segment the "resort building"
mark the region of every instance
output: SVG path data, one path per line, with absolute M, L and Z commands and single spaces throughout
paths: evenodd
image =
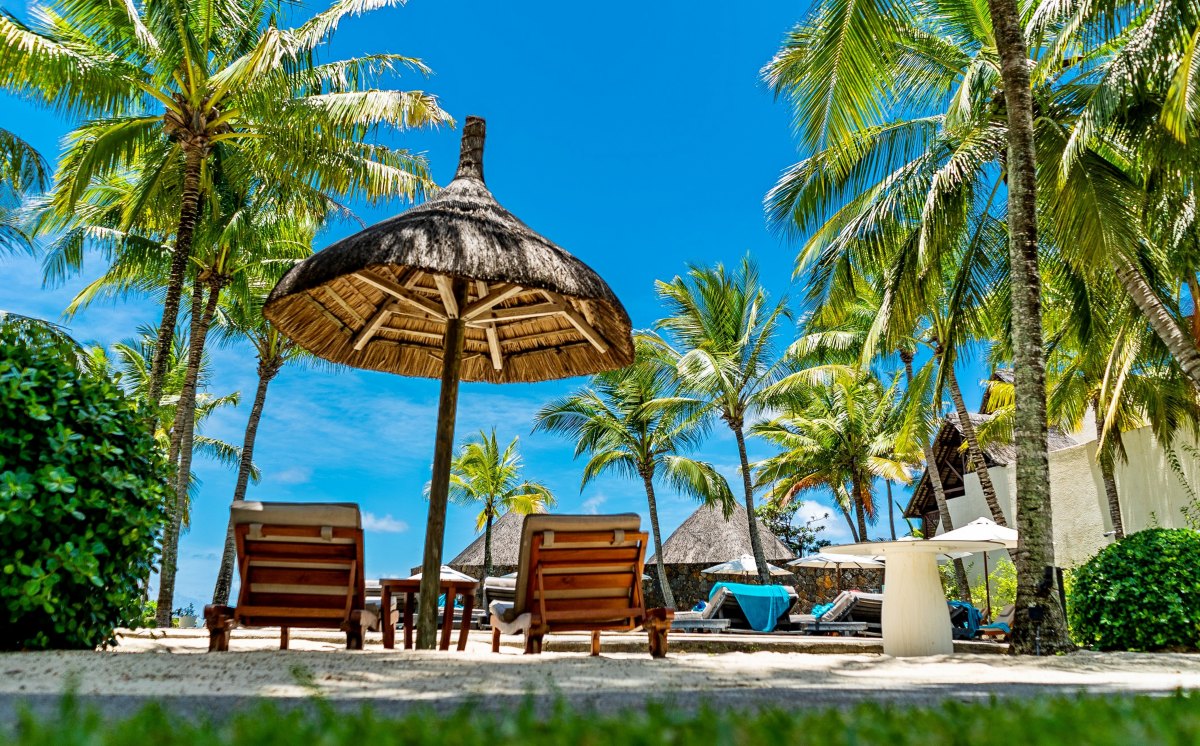
M 1200 481 L 1200 450 L 1189 432 L 1181 431 L 1169 452 L 1147 427 L 1121 433 L 1127 459 L 1116 463 L 1115 475 L 1125 533 L 1129 534 L 1152 526 L 1185 527 L 1184 509 L 1193 504 Z M 1064 568 L 1079 565 L 1112 541 L 1112 525 L 1101 472 L 1097 459 L 1097 434 L 1093 424 L 1069 435 L 1051 428 L 1049 439 L 1049 460 L 1056 562 Z M 977 474 L 971 467 L 958 417 L 951 415 L 944 420 L 933 446 L 935 461 L 944 486 L 950 514 L 956 528 L 980 517 L 991 517 Z M 1015 512 L 1016 446 L 1009 444 L 989 444 L 983 448 L 985 462 L 1006 521 L 1013 526 Z M 929 475 L 923 473 L 904 512 L 907 518 L 921 519 L 926 537 L 943 532 Z M 987 414 L 970 414 L 976 428 L 993 417 Z M 1010 380 L 1007 370 L 997 373 L 998 380 Z M 993 553 L 998 560 L 1005 552 Z M 1092 424 L 1090 415 L 1083 420 Z

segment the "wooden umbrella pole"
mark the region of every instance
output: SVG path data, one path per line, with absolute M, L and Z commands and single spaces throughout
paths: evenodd
M 437 606 L 440 588 L 439 582 L 448 498 L 451 459 L 453 455 L 455 424 L 465 324 L 456 311 L 464 307 L 467 295 L 467 281 L 453 278 L 451 285 L 456 308 L 447 320 L 443 346 L 443 360 L 437 424 L 421 582 L 419 590 L 420 600 L 417 623 L 417 649 L 434 649 L 437 644 Z M 453 609 L 447 609 L 446 613 L 453 613 Z

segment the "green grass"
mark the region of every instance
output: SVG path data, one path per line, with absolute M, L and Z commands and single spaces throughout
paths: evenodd
M 661 705 L 617 716 L 600 716 L 559 704 L 548 713 L 528 704 L 513 711 L 490 714 L 468 707 L 451 716 L 423 712 L 390 721 L 365 710 L 355 714 L 338 714 L 318 701 L 314 711 L 280 711 L 268 703 L 220 722 L 175 720 L 157 705 L 149 705 L 131 719 L 106 722 L 96 712 L 81 710 L 68 695 L 58 716 L 41 720 L 25 714 L 17 726 L 15 743 L 24 746 L 86 746 L 138 744 L 302 744 L 306 746 L 413 744 L 448 744 L 466 746 L 507 743 L 606 746 L 625 744 L 705 746 L 764 744 L 770 746 L 841 746 L 961 744 L 965 746 L 1119 745 L 1192 746 L 1200 742 L 1200 695 L 1181 694 L 1167 697 L 1051 698 L 1032 700 L 999 700 L 971 704 L 949 703 L 927 708 L 894 707 L 871 703 L 843 709 L 778 709 L 752 713 L 708 709 L 686 714 Z

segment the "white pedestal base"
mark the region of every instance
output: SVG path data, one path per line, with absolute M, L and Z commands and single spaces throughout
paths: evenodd
M 885 654 L 900 657 L 926 656 L 953 653 L 953 640 L 948 608 L 942 588 L 934 552 L 925 551 L 894 551 L 888 553 L 882 613 L 882 635 Z

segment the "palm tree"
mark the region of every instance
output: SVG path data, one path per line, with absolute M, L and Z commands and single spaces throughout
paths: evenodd
M 776 90 L 795 104 L 797 131 L 811 155 L 791 170 L 768 198 L 774 220 L 795 232 L 812 231 L 801 255 L 801 267 L 820 257 L 832 272 L 853 262 L 896 266 L 887 257 L 908 246 L 918 261 L 907 269 L 916 278 L 939 275 L 947 254 L 963 244 L 962 234 L 1001 217 L 1006 220 L 1010 250 L 1008 276 L 1012 299 L 1011 327 L 1016 358 L 1020 442 L 1018 460 L 1018 523 L 1024 539 L 1018 557 L 1023 589 L 1018 608 L 1030 605 L 1043 566 L 1053 564 L 1046 441 L 1044 366 L 1039 309 L 1036 167 L 1031 79 L 1037 84 L 1043 116 L 1069 115 L 1073 86 L 1085 81 L 1108 50 L 1090 49 L 1066 57 L 1056 32 L 1070 33 L 1075 24 L 1039 27 L 1041 47 L 1052 51 L 1031 67 L 1015 2 L 1002 0 L 986 15 L 977 0 L 936 0 L 920 3 L 819 3 L 792 33 L 763 74 Z M 1044 626 L 1048 650 L 1069 648 L 1060 608 L 1052 608 Z M 1046 203 L 1064 202 L 1063 188 L 1043 195 Z M 1053 126 L 1038 129 L 1046 141 L 1059 137 Z M 1008 197 L 1007 210 L 995 203 L 1002 184 Z M 1021 631 L 1015 649 L 1024 650 L 1028 636 Z M 1083 244 L 1097 247 L 1093 234 Z M 1067 220 L 1075 231 L 1084 223 Z
M 1046 274 L 1046 302 L 1043 313 L 1052 343 L 1048 360 L 1048 411 L 1050 423 L 1066 433 L 1079 431 L 1090 414 L 1097 434 L 1097 460 L 1107 500 L 1108 514 L 1117 538 L 1125 536 L 1115 466 L 1126 460 L 1123 433 L 1148 426 L 1168 453 L 1180 429 L 1196 433 L 1200 425 L 1200 403 L 1182 371 L 1172 363 L 1169 352 L 1113 278 L 1086 278 L 1073 275 L 1066 267 L 1055 267 Z M 989 381 L 988 412 L 992 416 L 979 433 L 982 440 L 1013 443 L 1014 399 L 1012 385 L 1001 380 Z M 992 358 L 1007 361 L 1012 351 L 998 344 Z
M 910 484 L 909 464 L 918 460 L 916 443 L 904 440 L 905 416 L 898 376 L 888 387 L 868 373 L 855 371 L 828 376 L 824 381 L 804 387 L 792 387 L 780 401 L 781 415 L 753 426 L 750 432 L 781 449 L 779 453 L 754 465 L 758 485 L 770 485 L 769 499 L 783 506 L 810 489 L 827 489 L 832 492 L 856 542 L 868 541 L 868 523 L 878 519 L 878 506 L 874 493 L 874 479 Z
M 249 283 L 264 263 L 301 258 L 311 253 L 311 239 L 322 216 L 312 216 L 304 197 L 273 199 L 273 191 L 259 183 L 237 184 L 216 180 L 221 196 L 197 226 L 195 250 L 190 262 L 194 269 L 185 375 L 179 397 L 180 417 L 170 430 L 169 459 L 176 464 L 175 501 L 170 507 L 171 525 L 165 535 L 160 573 L 158 613 L 160 624 L 168 624 L 173 597 L 179 532 L 188 493 L 194 438 L 194 406 L 199 390 L 201 360 L 223 289 Z M 111 204 L 99 198 L 92 206 L 98 210 L 81 214 L 102 220 L 100 227 L 74 225 L 47 255 L 48 267 L 66 263 L 59 258 L 77 249 L 76 233 L 86 236 L 97 230 L 122 247 L 105 273 L 82 290 L 67 310 L 70 315 L 99 297 L 133 291 L 156 290 L 168 281 L 167 253 L 154 250 L 155 242 L 144 237 L 116 232 L 104 224 L 111 214 Z M 102 199 L 109 191 L 92 188 Z M 153 368 L 147 386 L 154 387 Z
M 256 353 L 258 381 L 255 395 L 246 426 L 232 502 L 244 500 L 252 472 L 252 461 L 258 427 L 262 416 L 269 384 L 289 362 L 316 359 L 281 333 L 262 316 L 262 306 L 273 284 L 274 274 L 265 280 L 253 279 L 239 286 L 239 291 L 227 296 L 217 309 L 217 321 L 220 340 L 225 343 L 248 341 Z M 231 587 L 235 553 L 235 541 L 231 526 L 226 533 L 224 548 L 213 596 L 213 604 L 227 605 Z
M 711 268 L 690 266 L 687 276 L 656 284 L 658 294 L 667 307 L 668 316 L 656 323 L 656 329 L 667 332 L 666 336 L 646 335 L 645 339 L 658 356 L 673 368 L 684 391 L 701 399 L 731 430 L 737 443 L 752 550 L 758 568 L 760 583 L 769 584 L 767 564 L 757 527 L 752 479 L 745 441 L 746 427 L 767 404 L 767 389 L 785 374 L 783 359 L 776 356 L 774 345 L 780 321 L 791 318 L 784 299 L 772 305 L 751 259 L 746 256 L 732 273 L 719 264 Z
M 463 444 L 451 463 L 449 499 L 457 504 L 481 507 L 476 526 L 484 530 L 484 575 L 489 578 L 493 573 L 492 550 L 492 527 L 495 519 L 509 512 L 525 515 L 545 512 L 555 504 L 555 498 L 546 486 L 538 482 L 522 479 L 522 461 L 518 451 L 519 439 L 515 437 L 502 451 L 499 447 L 494 427 L 490 434 L 481 430 L 476 436 Z
M 727 482 L 712 464 L 683 455 L 697 448 L 707 432 L 703 403 L 679 394 L 670 373 L 649 356 L 644 343 L 639 345 L 637 362 L 627 368 L 594 376 L 588 387 L 545 405 L 535 417 L 535 430 L 545 430 L 575 440 L 575 457 L 586 454 L 589 458 L 582 475 L 581 490 L 600 475 L 613 472 L 632 479 L 640 479 L 645 490 L 655 551 L 658 587 L 665 606 L 674 608 L 675 601 L 668 581 L 663 553 L 655 482 L 661 480 L 672 489 L 707 504 L 719 504 L 728 517 L 734 501 Z
M 149 406 L 148 395 L 149 374 L 155 344 L 154 329 L 139 329 L 139 337 L 113 344 L 110 353 L 100 346 L 89 350 L 89 364 L 92 369 L 113 376 L 131 397 Z M 164 391 L 158 402 L 155 437 L 164 452 L 168 451 L 180 404 L 180 395 L 186 375 L 187 340 L 180 335 L 175 335 L 169 352 L 167 374 L 164 380 Z M 225 441 L 198 432 L 195 439 L 196 453 L 223 466 L 235 468 L 243 456 L 241 449 Z M 218 396 L 203 394 L 195 401 L 193 419 L 200 428 L 212 415 L 240 404 L 239 392 Z M 211 364 L 207 356 L 201 360 L 201 381 L 206 383 Z M 181 527 L 190 525 L 189 498 L 181 514 Z M 258 468 L 251 464 L 250 473 L 255 480 L 259 475 Z M 189 484 L 193 489 L 197 482 L 194 474 L 189 474 Z
M 0 13 L 0 85 L 18 95 L 88 119 L 68 136 L 69 145 L 58 171 L 51 202 L 60 214 L 71 214 L 81 196 L 95 180 L 135 167 L 139 177 L 126 199 L 121 228 L 127 232 L 153 213 L 174 215 L 164 309 L 150 381 L 151 398 L 159 395 L 167 348 L 174 331 L 196 230 L 205 202 L 215 194 L 213 178 L 224 170 L 259 175 L 280 192 L 305 195 L 315 203 L 328 203 L 331 195 L 359 194 L 369 199 L 416 196 L 428 186 L 424 159 L 368 142 L 379 127 L 407 128 L 450 122 L 433 97 L 420 91 L 379 90 L 370 87 L 400 67 L 426 72 L 419 61 L 391 53 L 325 62 L 319 56 L 342 20 L 394 2 L 341 0 L 295 28 L 279 28 L 280 5 L 273 2 L 202 3 L 191 0 L 147 0 L 115 4 L 102 0 L 35 5 L 29 27 L 7 12 Z
M 49 182 L 49 167 L 39 153 L 23 139 L 7 129 L 0 128 L 0 252 L 7 251 L 28 250 L 32 248 L 31 238 L 15 216 L 27 192 L 44 190 Z
M 918 445 L 935 498 L 943 531 L 953 531 L 954 527 L 939 469 L 930 467 L 936 464 L 931 442 L 943 418 L 943 398 L 935 385 L 934 372 L 945 365 L 946 355 L 934 355 L 914 374 L 915 349 L 925 343 L 931 315 L 926 313 L 918 322 L 909 318 L 908 325 L 919 324 L 918 328 L 905 328 L 890 311 L 887 293 L 881 291 L 879 280 L 850 273 L 832 281 L 826 295 L 816 299 L 815 311 L 805 320 L 801 335 L 788 351 L 802 371 L 842 365 L 861 371 L 873 362 L 883 363 L 898 355 L 904 367 L 906 424 L 897 435 L 901 440 Z M 963 301 L 973 293 L 960 292 L 953 306 L 928 305 L 950 311 L 941 317 L 943 338 L 954 340 L 965 337 L 962 331 L 972 316 L 967 311 L 972 304 Z M 954 562 L 958 597 L 970 602 L 970 584 L 963 561 L 957 558 Z M 975 283 L 965 270 L 953 287 L 966 289 Z M 968 262 L 964 266 L 978 269 L 978 263 Z M 889 512 L 892 504 L 889 493 Z

